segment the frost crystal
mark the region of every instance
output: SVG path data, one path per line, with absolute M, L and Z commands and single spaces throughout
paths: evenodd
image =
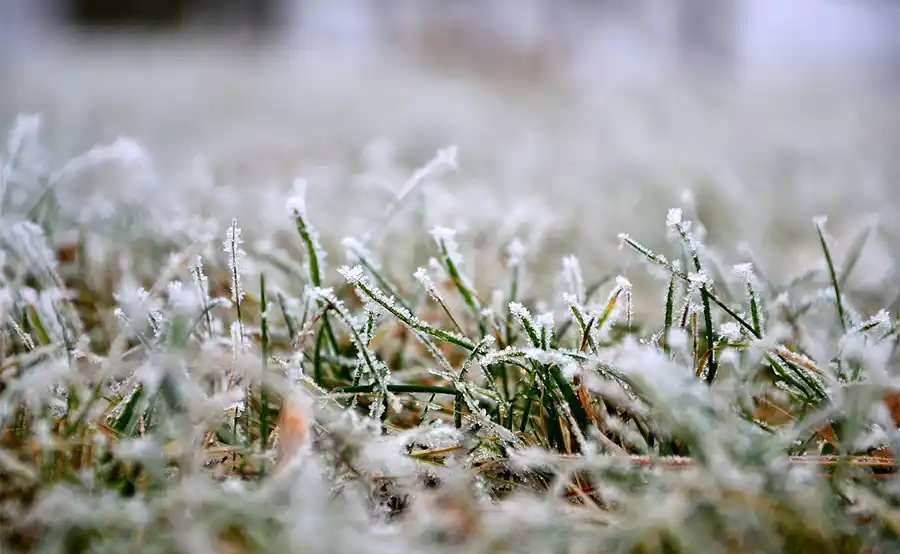
M 131 138 L 121 137 L 109 144 L 96 146 L 87 152 L 68 161 L 53 178 L 57 180 L 109 162 L 117 161 L 127 166 L 146 169 L 150 168 L 151 164 L 149 155 L 141 145 Z
M 377 269 L 378 265 L 377 262 L 362 242 L 352 237 L 346 237 L 341 240 L 341 243 L 345 250 L 345 255 L 349 263 L 357 263 L 364 260 Z
M 892 320 L 891 316 L 887 310 L 881 309 L 876 315 L 865 321 L 859 326 L 861 330 L 879 330 L 882 332 L 889 332 L 892 327 Z
M 888 311 L 882 308 L 876 315 L 871 318 L 870 322 L 876 323 L 886 327 L 890 327 L 892 323 L 891 317 Z
M 699 271 L 701 272 L 693 273 L 693 272 L 688 275 L 688 278 L 691 283 L 701 286 L 710 284 L 711 280 L 708 274 L 704 271 Z
M 509 263 L 510 267 L 519 267 L 523 263 L 526 252 L 526 247 L 519 238 L 514 238 L 509 244 L 507 249 L 509 258 Z
M 34 350 L 35 346 L 32 337 L 19 326 L 14 319 L 10 318 L 9 322 L 20 339 L 25 346 L 27 350 Z
M 18 221 L 11 226 L 8 239 L 9 245 L 28 270 L 35 272 L 42 272 L 53 268 L 57 265 L 55 256 L 48 246 L 46 236 L 42 227 L 30 221 Z
M 673 208 L 668 211 L 666 219 L 666 225 L 670 228 L 674 228 L 682 222 L 682 210 L 679 208 Z
M 192 310 L 202 305 L 203 299 L 198 297 L 198 291 L 184 286 L 184 283 L 178 280 L 170 282 L 167 286 L 167 293 L 170 305 L 177 310 Z
M 8 136 L 7 143 L 8 162 L 11 162 L 21 151 L 25 143 L 34 141 L 40 130 L 42 123 L 42 119 L 40 115 L 36 114 L 21 114 L 17 116 L 13 129 Z
M 424 287 L 435 300 L 440 301 L 443 299 L 440 292 L 428 274 L 426 268 L 420 267 L 414 272 L 414 276 L 419 283 Z
M 208 304 L 208 281 L 206 275 L 204 274 L 203 267 L 202 258 L 198 255 L 196 264 L 192 266 L 190 271 L 195 284 L 200 291 L 204 306 Z
M 307 187 L 307 182 L 304 178 L 298 178 L 294 180 L 290 195 L 287 201 L 287 207 L 289 214 L 295 217 L 306 217 L 306 203 L 305 199 Z
M 15 304 L 12 294 L 9 288 L 5 287 L 0 288 L 0 318 L 5 318 L 7 315 L 13 308 Z
M 164 322 L 164 318 L 160 308 L 158 299 L 152 296 L 151 293 L 142 287 L 139 287 L 136 292 L 139 300 L 146 312 L 149 322 L 154 333 L 154 337 L 159 338 L 162 333 Z
M 236 363 L 237 355 L 244 350 L 244 331 L 241 324 L 236 321 L 232 323 L 230 330 L 231 340 L 233 355 L 233 362 Z
M 720 334 L 730 340 L 735 342 L 741 340 L 742 336 L 742 332 L 740 327 L 737 323 L 733 322 L 727 322 L 722 324 L 720 328 Z
M 751 281 L 754 277 L 753 267 L 752 263 L 745 263 L 741 264 L 738 264 L 733 267 L 734 272 L 742 281 L 746 283 Z
M 37 137 L 42 123 L 40 115 L 28 115 L 20 114 L 17 118 L 13 129 L 8 136 L 7 145 L 7 159 L 0 169 L 0 204 L 5 197 L 8 184 L 14 167 L 22 156 L 28 144 L 33 144 L 37 142 Z
M 570 255 L 563 258 L 563 275 L 569 292 L 573 294 L 579 300 L 583 297 L 585 289 L 580 263 L 578 258 L 574 255 Z
M 361 281 L 364 275 L 362 267 L 359 264 L 352 267 L 344 265 L 338 268 L 338 272 L 346 279 L 349 284 L 356 285 Z
M 535 323 L 538 328 L 546 330 L 549 332 L 553 330 L 555 321 L 553 312 L 548 312 L 538 315 L 535 319 Z
M 398 193 L 391 207 L 388 208 L 389 212 L 394 210 L 404 198 L 408 196 L 430 177 L 439 174 L 442 169 L 450 169 L 452 170 L 457 168 L 457 156 L 458 150 L 456 146 L 451 146 L 439 150 L 433 158 L 424 166 L 415 171 L 406 182 Z
M 237 220 L 233 219 L 226 232 L 226 238 L 223 244 L 223 251 L 228 254 L 228 264 L 231 276 L 231 290 L 232 294 L 231 299 L 234 303 L 239 303 L 243 298 L 244 293 L 241 282 L 241 276 L 243 268 L 242 262 L 246 256 L 246 252 L 239 246 L 244 243 L 241 237 L 241 230 L 237 224 Z
M 452 145 L 445 148 L 438 150 L 437 154 L 434 160 L 435 165 L 441 165 L 451 169 L 455 169 L 458 168 L 458 146 Z
M 626 324 L 630 327 L 633 318 L 634 312 L 632 293 L 633 285 L 628 279 L 620 275 L 616 277 L 616 287 L 613 293 L 614 295 L 622 294 L 624 295 L 626 304 Z
M 459 253 L 458 248 L 458 244 L 455 239 L 457 230 L 441 226 L 435 226 L 430 233 L 438 246 L 446 250 L 446 255 L 454 264 L 458 265 L 462 262 L 462 257 Z
M 531 320 L 531 315 L 529 311 L 525 306 L 518 302 L 510 302 L 509 307 L 510 313 L 516 317 L 522 319 Z

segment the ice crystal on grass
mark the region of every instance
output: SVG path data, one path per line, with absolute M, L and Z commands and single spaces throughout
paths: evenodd
M 682 223 L 682 210 L 679 208 L 673 208 L 668 211 L 666 219 L 666 226 L 673 229 L 677 226 Z
M 34 350 L 35 346 L 33 338 L 20 327 L 14 320 L 10 320 L 9 323 L 13 328 L 13 329 L 24 345 L 26 349 L 30 351 Z
M 371 264 L 375 270 L 380 269 L 380 264 L 364 244 L 360 241 L 352 237 L 345 237 L 340 241 L 345 250 L 345 256 L 348 262 L 354 264 L 364 261 Z
M 8 246 L 21 268 L 36 274 L 48 276 L 48 272 L 54 271 L 57 265 L 56 258 L 49 247 L 44 229 L 31 221 L 17 221 L 10 226 L 7 232 L 4 241 Z
M 733 267 L 734 273 L 739 277 L 741 281 L 745 283 L 749 283 L 755 280 L 755 276 L 752 263 L 741 263 L 743 264 L 738 264 Z
M 728 276 L 727 252 L 704 247 L 698 206 L 718 230 L 725 222 L 756 231 L 745 211 L 730 215 L 707 184 L 666 216 L 666 228 L 680 240 L 667 242 L 660 227 L 647 239 L 664 257 L 623 233 L 621 243 L 663 277 L 662 295 L 647 291 L 637 275 L 604 280 L 617 267 L 602 254 L 607 235 L 584 194 L 565 189 L 508 203 L 465 184 L 424 197 L 408 220 L 393 215 L 422 184 L 457 166 L 455 148 L 441 151 L 393 194 L 399 171 L 392 159 L 370 160 L 365 178 L 391 192 L 383 220 L 348 203 L 373 200 L 341 188 L 348 174 L 300 155 L 301 170 L 324 184 L 321 219 L 305 199 L 306 180 L 297 178 L 287 206 L 297 235 L 281 234 L 287 221 L 266 221 L 277 195 L 220 191 L 198 178 L 203 213 L 226 238 L 219 248 L 183 203 L 153 223 L 154 234 L 138 231 L 118 198 L 78 207 L 78 191 L 43 186 L 47 179 L 72 176 L 111 159 L 142 173 L 141 153 L 127 142 L 101 147 L 49 173 L 26 166 L 38 124 L 20 121 L 2 162 L 10 189 L 3 211 L 0 307 L 5 333 L 0 341 L 0 467 L 3 503 L 0 543 L 33 544 L 33 550 L 147 551 L 150 536 L 159 551 L 324 552 L 445 552 L 449 550 L 515 552 L 661 551 L 786 550 L 892 551 L 898 492 L 889 475 L 895 451 L 897 308 L 865 302 L 850 274 L 854 255 L 790 279 L 742 263 Z M 577 141 L 511 147 L 498 183 L 579 179 L 579 175 L 545 174 L 536 159 L 596 159 L 594 146 Z M 327 249 L 340 243 L 347 255 L 333 289 L 323 264 Z M 261 216 L 261 221 L 240 220 L 259 242 L 252 250 L 228 212 Z M 455 229 L 469 228 L 471 261 L 461 268 L 463 246 Z M 389 221 L 397 225 L 388 244 L 367 245 Z M 568 241 L 567 229 L 584 224 L 584 241 Z M 788 229 L 798 207 L 783 199 L 791 214 L 779 214 Z M 265 263 L 265 279 L 250 278 L 256 262 Z M 842 454 L 838 464 L 819 456 L 827 450 Z M 682 177 L 668 169 L 659 173 L 676 183 Z M 718 165 L 722 152 L 701 152 Z M 115 233 L 97 221 L 118 220 Z M 841 300 L 843 330 L 833 315 Z M 636 234 L 652 227 L 638 218 Z M 712 358 L 723 368 L 713 376 Z
M 30 145 L 35 144 L 43 122 L 43 117 L 39 114 L 19 114 L 16 118 L 14 125 L 7 138 L 6 148 L 7 150 L 7 164 L 14 162 L 24 149 Z
M 354 285 L 358 284 L 363 277 L 364 273 L 362 267 L 358 265 L 351 267 L 347 266 L 343 266 L 338 268 L 338 272 L 346 279 L 349 284 Z
M 306 206 L 306 199 L 307 181 L 302 178 L 296 178 L 292 186 L 291 192 L 286 204 L 289 214 L 293 217 L 307 217 Z
M 538 329 L 543 332 L 546 332 L 548 335 L 552 333 L 554 326 L 555 322 L 555 318 L 553 312 L 546 312 L 538 315 L 535 319 L 535 324 Z
M 231 286 L 231 299 L 235 304 L 239 304 L 243 298 L 244 292 L 242 281 L 243 264 L 246 254 L 242 247 L 243 241 L 241 237 L 242 231 L 234 218 L 226 231 L 226 237 L 223 243 L 223 251 L 227 254 Z
M 8 135 L 6 157 L 0 157 L 0 213 L 3 213 L 3 203 L 6 198 L 9 185 L 15 171 L 28 162 L 33 161 L 24 159 L 37 144 L 37 139 L 42 123 L 41 115 L 34 114 L 19 114 L 16 119 L 13 128 Z
M 517 237 L 511 241 L 507 247 L 508 263 L 511 268 L 519 268 L 524 262 L 525 257 L 527 253 L 527 250 L 523 242 Z
M 740 341 L 742 337 L 742 333 L 741 328 L 737 323 L 733 322 L 726 322 L 720 326 L 720 334 L 730 340 L 735 342 Z
M 209 290 L 208 279 L 204 273 L 202 257 L 198 256 L 196 260 L 196 263 L 191 266 L 191 273 L 193 281 L 204 300 L 204 304 L 206 304 L 208 299 Z
M 452 170 L 458 167 L 457 157 L 458 149 L 455 145 L 438 150 L 435 156 L 424 166 L 416 170 L 403 186 L 397 194 L 394 205 L 394 208 L 415 190 L 430 177 L 438 176 L 442 170 Z
M 525 306 L 518 302 L 510 302 L 509 307 L 510 311 L 514 316 L 523 320 L 531 320 L 531 313 Z
M 575 296 L 578 301 L 583 301 L 585 294 L 585 286 L 579 259 L 573 255 L 569 255 L 563 258 L 563 278 L 566 284 L 567 292 Z
M 441 226 L 434 226 L 430 232 L 436 244 L 445 252 L 448 259 L 458 266 L 462 261 L 462 256 L 459 252 L 459 247 L 456 238 L 457 230 Z
M 889 335 L 894 326 L 890 313 L 886 309 L 881 309 L 873 316 L 867 320 L 862 322 L 854 331 L 870 333 L 879 338 L 884 338 Z
M 162 334 L 165 321 L 163 314 L 160 308 L 160 303 L 158 299 L 151 296 L 150 292 L 140 286 L 136 292 L 138 298 L 141 303 L 147 310 L 147 315 L 152 330 L 155 338 L 159 339 Z
M 303 179 L 297 179 L 294 184 L 294 191 L 288 203 L 289 211 L 294 220 L 298 232 L 306 250 L 306 264 L 309 283 L 313 286 L 318 287 L 322 285 L 323 278 L 325 271 L 325 263 L 327 255 L 320 242 L 318 230 L 312 225 L 307 216 L 305 194 L 307 182 Z
M 709 275 L 706 271 L 700 271 L 698 272 L 691 272 L 688 274 L 688 278 L 691 283 L 698 287 L 698 288 L 711 283 L 712 281 Z
M 180 281 L 176 280 L 171 282 L 166 285 L 167 297 L 169 303 L 176 311 L 186 311 L 195 309 L 203 305 L 203 300 L 198 297 L 198 292 L 187 287 Z
M 443 297 L 435 284 L 428 274 L 425 268 L 419 267 L 414 273 L 414 277 L 436 302 L 443 302 Z
M 132 138 L 120 137 L 111 143 L 96 146 L 85 153 L 66 162 L 51 179 L 57 181 L 74 176 L 79 173 L 103 164 L 113 162 L 119 162 L 127 168 L 136 169 L 142 172 L 149 172 L 152 168 L 151 158 L 144 147 Z

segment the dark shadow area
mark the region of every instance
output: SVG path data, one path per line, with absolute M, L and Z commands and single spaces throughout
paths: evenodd
M 64 24 L 77 29 L 96 31 L 125 28 L 166 31 L 178 31 L 187 26 L 225 29 L 234 27 L 252 30 L 255 34 L 266 35 L 279 27 L 281 2 L 274 0 L 65 0 L 59 0 L 57 8 Z
M 76 27 L 98 28 L 115 27 L 175 28 L 184 22 L 190 3 L 186 0 L 68 0 L 63 2 L 62 14 L 65 22 Z

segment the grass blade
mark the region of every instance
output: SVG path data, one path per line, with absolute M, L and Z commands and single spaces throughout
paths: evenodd
M 824 227 L 826 221 L 825 217 L 815 218 L 814 223 L 826 261 L 835 297 L 837 313 L 842 330 L 846 333 L 847 327 L 847 322 L 844 309 L 841 291 L 841 285 L 839 281 L 830 250 L 828 246 L 825 234 Z

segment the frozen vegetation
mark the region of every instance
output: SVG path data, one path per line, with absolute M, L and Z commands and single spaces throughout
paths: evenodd
M 900 113 L 887 92 L 815 83 L 746 88 L 710 81 L 575 85 L 503 81 L 490 85 L 473 78 L 377 66 L 338 72 L 303 62 L 284 67 L 265 60 L 182 59 L 154 53 L 42 60 L 19 70 L 0 110 L 9 137 L 0 156 L 0 318 L 0 552 L 254 552 L 821 553 L 896 552 L 900 547 L 900 495 L 892 454 L 899 446 L 897 245 Z

